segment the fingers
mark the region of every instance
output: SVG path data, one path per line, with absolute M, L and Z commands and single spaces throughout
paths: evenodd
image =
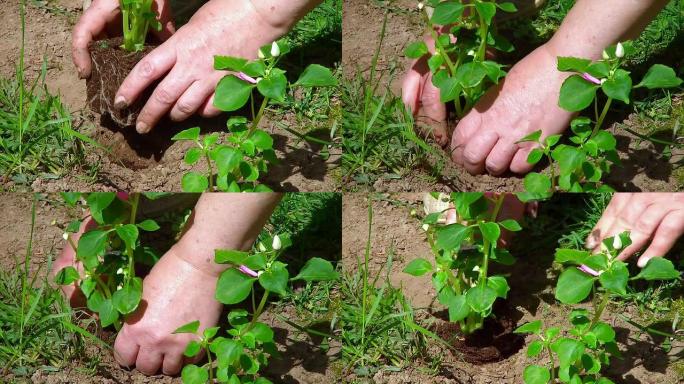
M 213 104 L 215 93 L 213 93 L 200 109 L 200 114 L 202 117 L 209 118 L 214 117 L 219 115 L 222 111 L 215 107 Z
M 499 176 L 509 169 L 510 164 L 518 150 L 518 145 L 505 139 L 501 138 L 498 141 L 487 157 L 485 163 L 486 170 L 492 175 Z
M 424 74 L 416 70 L 414 65 L 405 76 L 402 83 L 402 99 L 405 105 L 414 115 L 418 113 L 421 88 L 421 79 Z
M 79 19 L 72 32 L 72 59 L 77 69 L 80 78 L 87 78 L 91 75 L 92 65 L 90 55 L 88 48 L 89 44 L 98 36 L 102 36 L 105 31 L 107 24 L 116 19 L 120 14 L 119 9 L 119 5 L 117 1 L 110 1 L 108 2 L 98 2 L 91 5 Z
M 485 161 L 487 157 L 499 140 L 499 137 L 497 133 L 492 131 L 485 131 L 480 134 L 473 136 L 466 145 L 463 151 L 463 166 L 469 173 L 474 175 L 483 173 L 485 166 Z
M 135 366 L 140 346 L 129 337 L 126 337 L 126 330 L 125 326 L 117 336 L 114 345 L 114 357 L 118 364 L 129 368 Z
M 465 161 L 463 154 L 466 146 L 470 140 L 480 129 L 482 121 L 481 115 L 475 111 L 472 111 L 464 117 L 459 123 L 454 131 L 451 142 L 452 160 L 457 164 L 463 165 Z
M 115 99 L 115 104 L 116 108 L 122 109 L 129 106 L 141 95 L 143 91 L 155 81 L 171 70 L 176 61 L 176 53 L 170 41 L 155 49 L 138 63 L 124 80 L 117 93 Z M 163 98 L 168 95 L 156 95 Z M 175 98 L 172 102 L 176 102 Z
M 601 217 L 588 237 L 585 245 L 587 249 L 593 249 L 599 246 L 604 237 L 608 237 L 607 234 L 608 229 L 612 226 L 613 222 L 621 211 L 625 205 L 627 205 L 633 194 L 629 193 L 615 193 L 612 198 Z
M 662 220 L 668 213 L 671 210 L 669 205 L 657 204 L 652 204 L 646 208 L 636 220 L 629 225 L 629 228 L 624 229 L 619 232 L 614 232 L 613 235 L 616 235 L 625 230 L 629 230 L 632 244 L 621 252 L 618 258 L 624 260 L 630 257 L 635 253 L 644 248 L 652 238 Z
M 207 100 L 214 92 L 214 86 L 203 81 L 195 81 L 187 89 L 178 99 L 172 109 L 171 108 L 170 116 L 173 121 L 181 121 L 186 119 L 196 112 L 205 104 Z
M 156 349 L 143 347 L 140 348 L 136 362 L 136 367 L 139 371 L 148 376 L 155 375 L 162 368 L 163 357 L 162 353 Z
M 162 369 L 162 373 L 169 376 L 176 375 L 180 372 L 183 365 L 184 358 L 183 354 L 166 353 L 163 357 Z
M 657 229 L 650 245 L 638 260 L 638 267 L 644 267 L 651 258 L 663 256 L 672 248 L 680 236 L 681 237 L 684 233 L 684 211 L 680 210 L 676 210 L 668 213 L 663 219 Z
M 445 146 L 448 142 L 448 137 L 446 125 L 447 116 L 446 105 L 440 101 L 440 90 L 432 84 L 431 75 L 426 75 L 423 79 L 423 88 L 420 94 L 418 118 L 427 125 L 431 129 L 437 143 L 441 146 Z
M 527 162 L 529 154 L 533 148 L 531 147 L 520 147 L 520 145 L 517 145 L 518 149 L 511 161 L 510 168 L 511 172 L 519 174 L 525 174 L 531 171 L 534 167 L 534 165 Z

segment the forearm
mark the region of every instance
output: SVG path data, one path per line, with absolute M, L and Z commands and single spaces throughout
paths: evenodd
M 274 28 L 278 30 L 283 34 L 287 33 L 302 17 L 322 2 L 322 0 L 249 0 L 249 2 L 261 19 Z
M 617 42 L 636 38 L 647 25 L 670 0 L 578 0 L 566 17 L 558 31 L 548 43 L 553 52 L 559 56 L 572 56 L 599 59 L 604 48 Z
M 218 274 L 228 266 L 214 263 L 214 253 L 216 249 L 248 250 L 252 245 L 283 195 L 276 193 L 248 193 L 244 194 L 230 193 L 205 193 L 200 198 L 187 225 L 187 230 L 176 245 L 185 249 L 181 253 L 187 261 L 196 267 L 209 273 Z

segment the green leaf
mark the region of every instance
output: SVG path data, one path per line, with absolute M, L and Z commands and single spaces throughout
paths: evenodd
M 552 151 L 552 158 L 558 162 L 562 174 L 567 174 L 573 172 L 581 166 L 582 162 L 586 159 L 586 155 L 577 148 L 572 146 L 566 145 L 560 145 Z
M 491 308 L 497 297 L 496 291 L 485 284 L 480 283 L 474 287 L 470 288 L 467 292 L 465 296 L 468 304 L 474 312 L 483 313 L 488 312 Z
M 436 244 L 439 248 L 449 250 L 459 250 L 461 243 L 472 233 L 472 229 L 461 224 L 455 223 L 439 228 L 437 234 L 437 239 Z
M 198 140 L 200 132 L 200 128 L 198 127 L 194 127 L 179 132 L 170 139 L 174 141 L 185 140 L 189 140 L 194 141 Z
M 215 296 L 218 301 L 224 304 L 236 304 L 242 301 L 249 296 L 249 294 L 256 279 L 247 276 L 234 268 L 230 268 L 221 274 L 217 283 Z
M 600 274 L 599 279 L 602 287 L 608 291 L 620 295 L 626 295 L 626 288 L 629 277 L 629 272 L 625 263 L 620 261 L 615 261 L 609 269 Z
M 224 70 L 236 72 L 241 72 L 243 68 L 248 61 L 247 59 L 236 57 L 226 56 L 222 56 L 218 55 L 214 57 L 214 69 L 219 70 Z
M 249 254 L 250 253 L 242 251 L 234 250 L 226 250 L 216 249 L 215 252 L 215 262 L 220 264 L 224 264 L 229 263 L 236 265 L 240 265 L 244 263 Z
M 104 253 L 107 242 L 108 232 L 99 230 L 93 230 L 85 233 L 79 238 L 76 255 L 77 259 L 83 262 L 87 269 L 95 269 L 99 263 L 98 256 Z
M 610 76 L 610 69 L 611 71 L 610 65 L 606 62 L 602 61 L 598 61 L 590 64 L 586 69 L 586 72 L 598 79 L 605 78 Z
M 527 135 L 521 139 L 516 142 L 516 144 L 518 143 L 529 142 L 533 142 L 538 143 L 542 134 L 542 130 L 538 130 Z
M 216 86 L 213 105 L 220 110 L 228 112 L 235 111 L 243 107 L 247 102 L 255 85 L 244 81 L 232 75 L 229 75 L 222 78 Z
M 286 90 L 288 82 L 284 71 L 274 67 L 268 75 L 260 80 L 257 84 L 257 88 L 262 95 L 269 98 L 282 102 L 285 98 Z
M 264 343 L 273 341 L 274 335 L 274 331 L 267 325 L 258 321 L 254 326 L 251 331 L 254 335 L 256 340 Z
M 557 57 L 557 70 L 565 72 L 586 72 L 587 68 L 591 63 L 591 60 L 582 58 L 570 57 Z
M 200 324 L 199 320 L 198 320 L 191 322 L 184 325 L 176 329 L 173 333 L 174 334 L 196 334 L 199 328 Z
M 535 148 L 530 151 L 530 152 L 527 158 L 527 162 L 530 164 L 535 164 L 539 162 L 542 158 L 544 155 L 544 151 L 539 148 Z
M 219 366 L 227 366 L 231 365 L 237 361 L 242 353 L 243 348 L 240 344 L 233 340 L 229 339 L 221 338 L 213 342 L 210 348 L 216 355 L 218 362 Z
M 294 86 L 311 87 L 322 87 L 337 86 L 338 82 L 336 78 L 333 75 L 330 69 L 318 64 L 311 64 L 303 71 L 299 78 L 294 84 Z
M 507 281 L 506 281 L 505 277 L 501 276 L 490 276 L 487 280 L 487 286 L 493 289 L 496 293 L 497 297 L 501 298 L 506 299 L 510 288 Z
M 559 363 L 561 367 L 566 367 L 572 365 L 580 359 L 585 350 L 585 346 L 580 342 L 576 340 L 568 338 L 561 338 L 552 344 L 552 350 L 557 354 L 559 359 Z
M 61 192 L 60 194 L 64 200 L 66 204 L 73 207 L 78 202 L 82 195 L 81 193 L 77 192 Z
M 527 192 L 536 193 L 545 193 L 549 192 L 552 186 L 550 178 L 546 175 L 539 173 L 532 172 L 526 175 L 524 179 L 524 185 Z
M 262 130 L 255 130 L 250 138 L 254 143 L 257 149 L 262 150 L 271 149 L 273 145 L 273 138 L 266 132 Z
M 116 197 L 116 194 L 112 192 L 97 192 L 95 193 L 90 193 L 87 198 L 87 203 L 90 210 L 91 216 L 100 224 L 104 224 L 103 211 L 112 204 Z
M 585 263 L 586 259 L 591 255 L 589 251 L 580 250 L 572 249 L 557 249 L 555 255 L 555 261 L 559 263 L 572 263 L 577 265 L 581 265 Z
M 115 230 L 117 234 L 124 242 L 128 248 L 135 249 L 137 240 L 139 235 L 138 226 L 131 224 L 126 224 L 121 226 L 117 226 Z
M 207 177 L 199 173 L 195 172 L 189 172 L 184 174 L 181 181 L 181 187 L 184 192 L 203 192 L 207 190 L 209 186 L 209 182 Z
M 591 330 L 596 336 L 598 340 L 604 343 L 610 342 L 615 340 L 616 333 L 614 329 L 608 324 L 603 322 L 598 322 Z
M 114 307 L 111 299 L 103 299 L 99 305 L 97 311 L 100 319 L 100 323 L 103 328 L 113 324 L 119 319 L 119 313 Z
M 444 81 L 440 83 L 439 87 L 440 91 L 440 101 L 444 103 L 457 99 L 461 93 L 462 90 L 462 86 L 456 77 L 447 77 Z
M 460 321 L 466 318 L 470 313 L 470 308 L 464 295 L 452 295 L 446 304 L 448 307 L 449 321 L 454 322 Z
M 598 148 L 604 151 L 609 151 L 615 149 L 617 144 L 616 138 L 608 131 L 601 130 L 591 139 L 597 144 Z
M 316 257 L 309 259 L 299 273 L 291 280 L 320 281 L 328 281 L 337 279 L 339 274 L 335 271 L 333 266 L 329 261 Z
M 413 276 L 421 276 L 433 270 L 432 264 L 428 261 L 422 258 L 418 258 L 411 261 L 403 270 L 403 272 L 409 274 Z
M 218 171 L 220 175 L 226 175 L 232 173 L 239 165 L 244 155 L 239 151 L 233 148 L 225 146 L 221 146 L 216 150 L 215 155 L 215 161 Z
M 562 272 L 558 280 L 555 296 L 560 302 L 567 304 L 575 304 L 584 300 L 591 293 L 595 278 L 592 277 L 575 268 L 569 268 Z
M 417 59 L 427 54 L 428 52 L 428 47 L 424 41 L 418 41 L 412 43 L 406 47 L 405 51 L 405 55 L 410 58 Z
M 499 223 L 500 226 L 509 231 L 514 232 L 520 231 L 523 229 L 522 228 L 519 223 L 515 220 L 511 219 L 507 219 L 500 222 Z
M 499 8 L 505 12 L 512 13 L 517 12 L 517 8 L 514 3 L 509 2 L 505 2 L 503 3 L 497 4 L 498 8 Z
M 640 83 L 635 87 L 645 87 L 649 89 L 666 88 L 676 87 L 682 84 L 682 79 L 678 78 L 672 68 L 661 64 L 654 64 L 648 71 Z
M 274 262 L 271 266 L 264 271 L 258 278 L 260 284 L 264 289 L 275 293 L 281 296 L 287 294 L 287 285 L 289 278 L 289 274 L 283 263 L 279 262 Z
M 160 227 L 156 221 L 151 219 L 147 219 L 137 224 L 138 228 L 149 232 L 156 231 L 161 228 Z
M 542 326 L 542 321 L 540 320 L 537 320 L 524 324 L 513 331 L 516 333 L 522 333 L 539 334 Z
M 265 269 L 267 262 L 266 258 L 264 254 L 258 253 L 259 254 L 254 254 L 247 257 L 242 263 L 249 268 L 254 270 L 258 270 Z
M 496 13 L 496 5 L 491 2 L 483 2 L 477 1 L 479 2 L 475 2 L 475 6 L 478 12 L 482 17 L 487 25 L 490 25 Z
M 546 384 L 550 381 L 551 375 L 549 370 L 545 367 L 537 365 L 528 365 L 524 370 L 523 375 L 523 379 L 525 384 Z
M 624 102 L 625 104 L 629 104 L 629 99 L 632 87 L 632 80 L 628 72 L 622 69 L 617 69 L 612 78 L 608 78 L 601 86 L 604 93 L 609 97 Z
M 206 384 L 209 379 L 209 373 L 207 368 L 202 368 L 193 364 L 191 364 L 184 367 L 181 373 L 181 377 L 183 384 Z
M 447 1 L 437 4 L 432 15 L 431 20 L 432 24 L 445 25 L 452 24 L 458 22 L 465 8 L 460 2 L 452 1 Z
M 648 261 L 648 262 L 634 279 L 642 279 L 651 281 L 654 280 L 668 280 L 680 278 L 680 273 L 669 260 L 662 257 L 654 257 Z
M 56 284 L 61 285 L 69 285 L 79 280 L 80 276 L 77 270 L 72 266 L 67 266 L 59 271 L 56 275 L 54 280 Z
M 197 147 L 191 147 L 186 153 L 184 157 L 184 162 L 189 165 L 195 164 L 201 157 L 203 153 L 202 149 Z
M 187 345 L 184 352 L 184 355 L 188 357 L 193 357 L 197 355 L 200 352 L 201 348 L 201 344 L 195 340 L 191 340 Z
M 559 106 L 567 111 L 576 112 L 584 109 L 591 105 L 595 97 L 598 86 L 587 81 L 578 75 L 573 75 L 566 79 L 561 86 L 559 102 Z
M 499 226 L 497 223 L 489 222 L 479 222 L 478 225 L 484 239 L 492 243 L 496 243 L 500 236 L 501 231 Z
M 482 63 L 473 61 L 465 63 L 459 66 L 455 73 L 454 77 L 463 88 L 472 88 L 478 86 L 482 81 L 488 73 L 486 66 L 482 65 Z M 489 4 L 493 7 L 495 5 Z
M 527 356 L 530 357 L 534 357 L 540 354 L 544 347 L 543 342 L 540 340 L 534 340 L 528 347 L 527 352 Z
M 140 302 L 142 295 L 142 279 L 138 277 L 134 277 L 119 290 L 112 295 L 112 301 L 115 308 L 122 314 L 129 314 L 136 310 Z

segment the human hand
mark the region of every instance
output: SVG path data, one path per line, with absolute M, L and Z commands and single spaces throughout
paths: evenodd
M 173 121 L 182 121 L 197 112 L 204 117 L 216 116 L 220 111 L 213 106 L 213 96 L 216 85 L 227 72 L 214 70 L 213 65 L 215 55 L 225 55 L 249 58 L 255 58 L 260 47 L 275 40 L 286 32 L 290 24 L 280 24 L 264 19 L 250 1 L 237 1 L 213 0 L 206 4 L 182 27 L 171 38 L 155 49 L 137 64 L 121 85 L 115 98 L 115 106 L 120 109 L 132 104 L 143 92 L 149 86 L 157 80 L 161 80 L 140 113 L 136 125 L 136 130 L 140 133 L 148 133 L 162 117 L 168 113 Z
M 622 260 L 627 259 L 638 251 L 646 247 L 638 262 L 638 267 L 644 267 L 651 258 L 659 256 L 665 256 L 684 232 L 684 195 L 676 193 L 616 193 L 586 241 L 586 247 L 598 252 L 603 239 L 616 235 L 629 230 L 632 243 L 619 254 L 618 258 Z
M 90 77 L 92 64 L 88 46 L 92 41 L 114 36 L 120 36 L 122 32 L 122 21 L 119 0 L 94 0 L 79 19 L 72 32 L 72 58 L 81 79 Z M 162 26 L 161 30 L 152 32 L 162 41 L 168 39 L 175 31 L 170 7 L 167 0 L 155 0 L 153 7 L 158 15 L 158 19 Z

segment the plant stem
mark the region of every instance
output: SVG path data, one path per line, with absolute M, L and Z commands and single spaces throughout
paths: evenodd
M 372 228 L 372 197 L 368 197 L 368 236 L 365 249 L 364 258 L 364 264 L 362 270 L 362 302 L 361 335 L 361 345 L 365 346 L 366 315 L 368 282 L 368 263 L 370 255 Z
M 597 134 L 600 129 L 602 125 L 606 115 L 609 109 L 613 99 L 609 97 L 606 102 L 600 116 L 597 117 L 597 121 L 595 126 L 590 137 L 591 138 L 592 138 Z
M 131 195 L 131 209 L 129 221 L 129 224 L 135 225 L 136 221 L 137 212 L 139 204 L 140 195 L 139 193 L 135 193 Z M 126 251 L 128 258 L 129 264 L 128 269 L 129 269 L 127 277 L 126 276 L 127 281 L 130 281 L 134 275 L 135 271 L 135 264 L 133 250 L 127 243 L 126 246 Z
M 207 343 L 205 347 L 205 349 L 207 357 L 207 363 L 209 367 L 208 372 L 209 378 L 208 382 L 210 383 L 214 383 L 213 376 L 213 370 L 212 365 L 213 367 L 213 361 L 212 359 L 210 350 Z
M 245 332 L 247 332 L 253 328 L 256 323 L 258 319 L 262 313 L 268 298 L 270 291 L 266 290 L 265 290 L 258 307 L 256 309 L 253 314 L 253 315 L 252 319 L 249 325 L 245 328 Z
M 484 240 L 484 254 L 483 263 L 482 267 L 480 271 L 480 283 L 482 284 L 486 283 L 487 276 L 488 270 L 488 266 L 489 258 L 491 254 L 491 250 L 496 247 L 496 244 L 490 244 L 489 240 Z M 494 209 L 493 209 L 491 217 L 490 222 L 496 222 L 499 213 L 504 202 L 505 194 L 501 193 L 495 201 Z
M 19 118 L 18 122 L 19 126 L 18 128 L 19 134 L 19 153 L 23 153 L 22 147 L 23 145 L 23 123 L 24 115 L 23 117 L 24 99 L 24 67 L 25 23 L 25 1 L 21 1 L 21 42 L 20 51 L 19 66 L 17 75 L 19 84 Z
M 214 179 L 213 168 L 212 168 L 210 156 L 208 151 L 204 150 L 204 156 L 207 164 L 208 170 L 209 191 L 212 192 L 214 191 Z
M 591 330 L 598 322 L 599 321 L 603 311 L 604 311 L 608 303 L 609 303 L 610 295 L 607 291 L 603 295 L 602 299 L 595 311 L 591 322 L 589 328 L 588 326 L 587 331 Z
M 553 355 L 553 351 L 551 350 L 550 345 L 546 347 L 548 354 L 549 354 L 550 364 L 549 371 L 550 369 L 551 378 L 550 383 L 555 383 L 555 360 Z
M 258 112 L 256 116 L 253 120 L 249 130 L 247 136 L 248 137 L 255 131 L 258 126 L 260 121 L 263 116 L 266 106 L 268 103 L 270 99 L 268 97 L 264 97 Z

